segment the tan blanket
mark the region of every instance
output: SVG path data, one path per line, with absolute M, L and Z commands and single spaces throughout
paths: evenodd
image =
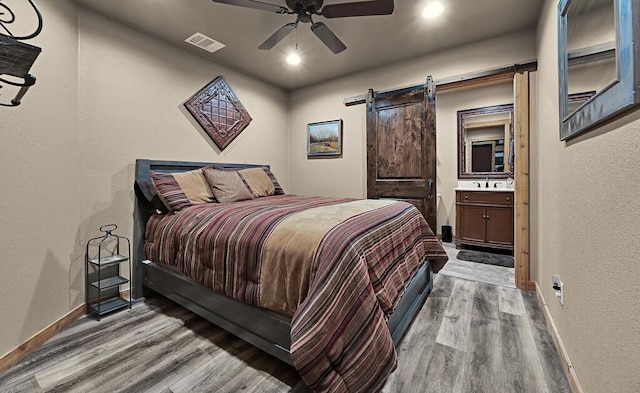
M 314 208 L 299 212 L 287 217 L 279 223 L 267 239 L 264 246 L 263 257 L 270 262 L 261 272 L 260 281 L 268 285 L 262 285 L 260 289 L 260 299 L 262 307 L 278 310 L 291 314 L 298 308 L 299 302 L 305 298 L 309 287 L 309 275 L 313 258 L 320 242 L 329 230 L 344 221 L 361 213 L 393 203 L 392 201 L 374 200 L 362 200 Z

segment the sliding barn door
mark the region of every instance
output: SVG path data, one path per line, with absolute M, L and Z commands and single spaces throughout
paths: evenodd
M 435 234 L 437 230 L 436 193 L 436 147 L 435 87 L 430 76 L 426 85 L 381 93 L 374 93 L 370 90 L 367 102 L 367 199 L 381 199 L 385 198 L 403 200 L 416 206 L 425 217 Z

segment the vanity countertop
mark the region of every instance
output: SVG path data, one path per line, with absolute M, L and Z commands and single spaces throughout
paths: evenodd
M 499 187 L 497 188 L 491 187 L 487 188 L 481 187 L 483 188 L 473 187 L 456 187 L 455 190 L 458 191 L 476 191 L 503 192 L 513 192 L 514 188 Z

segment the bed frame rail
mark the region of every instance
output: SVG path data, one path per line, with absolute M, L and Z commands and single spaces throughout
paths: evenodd
M 144 261 L 145 271 L 144 285 L 149 288 L 199 315 L 218 326 L 279 359 L 293 366 L 289 351 L 290 345 L 290 318 L 273 313 L 241 302 L 217 293 L 185 277 L 181 274 L 158 264 L 148 261 Z

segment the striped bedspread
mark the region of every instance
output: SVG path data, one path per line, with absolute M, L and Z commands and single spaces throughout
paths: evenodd
M 221 204 L 213 203 L 192 206 L 174 214 L 152 216 L 146 227 L 145 253 L 150 260 L 174 266 L 192 279 L 216 291 L 245 302 L 292 315 L 291 356 L 304 381 L 315 391 L 348 392 L 378 392 L 396 365 L 395 349 L 385 319 L 394 309 L 413 274 L 425 259 L 429 259 L 436 273 L 446 262 L 446 253 L 420 213 L 408 203 L 386 200 L 361 200 L 281 195 L 254 200 Z

